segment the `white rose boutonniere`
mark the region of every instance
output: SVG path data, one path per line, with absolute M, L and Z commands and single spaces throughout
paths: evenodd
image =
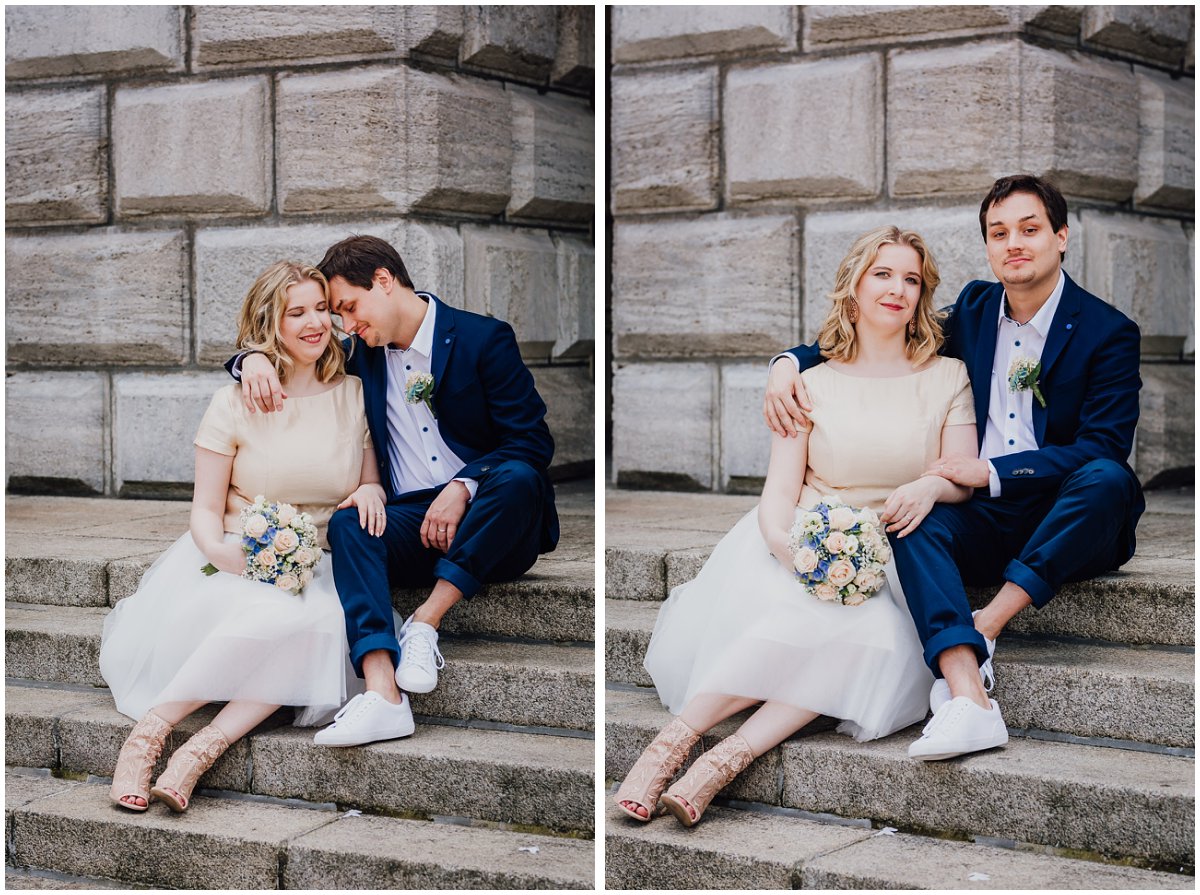
M 429 373 L 416 372 L 409 375 L 406 381 L 404 392 L 405 401 L 410 404 L 423 403 L 427 406 L 436 420 L 437 414 L 433 402 L 435 383 L 434 377 Z
M 1022 391 L 1032 391 L 1034 397 L 1044 410 L 1046 406 L 1046 401 L 1041 391 L 1039 378 L 1042 368 L 1041 362 L 1027 356 L 1023 356 L 1014 359 L 1008 371 L 1008 388 L 1011 393 L 1018 393 Z

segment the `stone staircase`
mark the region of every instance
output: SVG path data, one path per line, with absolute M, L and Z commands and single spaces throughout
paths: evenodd
M 593 888 L 595 870 L 594 508 L 591 484 L 559 486 L 563 542 L 520 581 L 492 587 L 448 615 L 440 645 L 447 662 L 437 691 L 412 698 L 419 726 L 413 737 L 358 748 L 330 749 L 313 745 L 312 731 L 290 727 L 290 712 L 283 710 L 231 749 L 202 781 L 204 788 L 183 816 L 155 803 L 144 815 L 125 812 L 107 801 L 107 782 L 131 721 L 116 711 L 97 668 L 102 619 L 117 601 L 132 593 L 149 562 L 187 528 L 188 505 L 174 502 L 24 497 L 7 498 L 6 597 L 6 885 L 10 888 L 98 888 L 114 886 L 226 889 Z M 215 714 L 210 707 L 172 733 L 171 749 Z M 419 592 L 395 592 L 397 610 L 406 615 L 421 599 Z
M 756 761 L 694 829 L 684 829 L 669 816 L 641 825 L 612 807 L 611 791 L 670 716 L 661 705 L 641 664 L 661 601 L 673 586 L 694 577 L 719 538 L 756 503 L 755 497 L 610 491 L 606 497 L 605 763 L 610 798 L 605 810 L 606 885 L 610 888 L 740 888 L 1123 889 L 1194 888 L 1195 603 L 1193 550 L 1194 500 L 1191 490 L 1148 494 L 1149 510 L 1139 526 L 1139 554 L 1121 572 L 1066 588 L 1045 611 L 1022 615 L 998 642 L 996 690 L 1012 735 L 1006 748 L 929 765 L 908 759 L 907 746 L 920 735 L 919 725 L 864 745 L 833 732 L 830 719 L 822 719 Z M 734 730 L 741 719 L 734 717 L 703 738 L 704 749 Z M 971 598 L 981 605 L 991 594 L 980 589 Z

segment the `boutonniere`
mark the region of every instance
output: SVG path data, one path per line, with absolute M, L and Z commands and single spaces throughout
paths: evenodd
M 425 403 L 436 420 L 437 416 L 433 401 L 435 386 L 435 381 L 433 375 L 429 373 L 417 372 L 409 375 L 406 381 L 404 392 L 405 401 L 409 404 Z
M 1008 372 L 1008 386 L 1010 393 L 1017 393 L 1030 390 L 1043 409 L 1046 407 L 1046 401 L 1041 391 L 1039 378 L 1042 368 L 1041 362 L 1025 356 L 1013 360 Z

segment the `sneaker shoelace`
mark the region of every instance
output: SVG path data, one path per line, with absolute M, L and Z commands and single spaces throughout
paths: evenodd
M 444 659 L 432 637 L 422 630 L 410 628 L 398 641 L 401 648 L 401 664 L 418 663 L 424 665 L 432 662 L 437 670 L 444 668 Z
M 366 707 L 367 701 L 364 693 L 356 696 L 352 699 L 335 714 L 333 721 L 335 725 L 345 717 L 349 715 L 352 717 L 359 715 Z

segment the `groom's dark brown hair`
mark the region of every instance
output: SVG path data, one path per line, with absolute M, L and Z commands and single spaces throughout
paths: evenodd
M 986 242 L 987 236 L 986 215 L 993 205 L 1002 202 L 1014 193 L 1029 193 L 1039 198 L 1044 207 L 1053 232 L 1057 233 L 1067 226 L 1067 218 L 1068 212 L 1066 200 L 1055 186 L 1048 181 L 1030 174 L 1020 174 L 1003 177 L 995 181 L 980 206 L 979 219 L 981 232 Z M 1065 252 L 1060 252 L 1060 259 L 1065 259 Z
M 365 289 L 370 289 L 375 272 L 379 268 L 387 269 L 405 288 L 414 289 L 413 283 L 398 252 L 386 241 L 372 236 L 353 236 L 339 242 L 328 249 L 323 259 L 317 266 L 328 281 L 339 275 L 350 284 Z

